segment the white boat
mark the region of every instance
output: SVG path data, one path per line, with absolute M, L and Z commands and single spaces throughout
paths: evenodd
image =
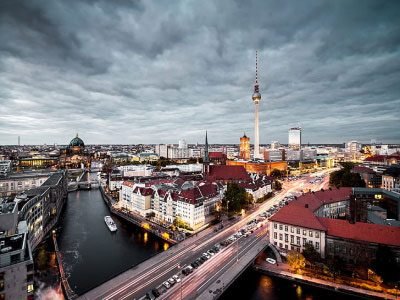
M 116 225 L 110 216 L 106 216 L 105 215 L 104 220 L 110 231 L 115 232 L 117 230 L 117 226 Z

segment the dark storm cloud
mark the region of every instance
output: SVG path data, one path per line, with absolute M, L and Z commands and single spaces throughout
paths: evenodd
M 351 139 L 367 141 L 372 138 L 388 142 L 400 142 L 399 122 L 400 108 L 400 4 L 396 1 L 176 1 L 85 1 L 3 0 L 0 4 L 0 144 L 15 143 L 18 135 L 22 136 L 23 143 L 67 143 L 76 131 L 89 143 L 142 143 L 175 142 L 180 138 L 202 142 L 205 129 L 209 130 L 213 142 L 236 142 L 243 131 L 253 135 L 253 106 L 250 98 L 254 79 L 254 52 L 259 49 L 260 86 L 263 97 L 260 108 L 261 143 L 277 140 L 287 143 L 287 128 L 300 124 L 304 129 L 304 140 L 312 142 L 341 142 Z

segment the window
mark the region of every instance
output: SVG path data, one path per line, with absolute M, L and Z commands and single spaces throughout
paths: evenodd
M 27 292 L 30 293 L 34 291 L 34 289 L 33 284 L 29 284 L 27 287 Z
M 303 238 L 303 246 L 305 246 L 307 242 L 307 239 L 305 238 Z
M 288 234 L 285 234 L 285 242 L 288 242 Z
M 294 236 L 292 235 L 290 237 L 292 245 L 294 242 Z
M 282 240 L 283 239 L 283 235 L 281 234 L 279 234 L 279 240 Z
M 274 232 L 274 239 L 277 239 L 277 232 Z
M 300 237 L 297 237 L 297 243 L 295 244 L 300 245 L 301 241 Z
M 315 235 L 316 238 L 319 238 L 319 232 L 316 232 Z
M 290 232 L 293 233 L 294 233 L 294 227 L 292 225 L 290 228 Z
M 309 233 L 309 237 L 313 237 L 313 233 L 310 229 Z
M 277 229 L 277 225 L 278 224 L 274 223 L 274 229 Z
M 285 226 L 285 230 L 287 233 L 288 229 L 288 226 L 286 224 Z
M 297 234 L 300 234 L 300 228 L 297 228 Z
M 306 236 L 307 234 L 307 230 L 303 229 L 303 235 Z
M 283 225 L 280 224 L 279 226 L 279 230 L 282 230 L 283 229 Z
M 319 242 L 316 242 L 315 245 L 316 250 L 319 250 Z

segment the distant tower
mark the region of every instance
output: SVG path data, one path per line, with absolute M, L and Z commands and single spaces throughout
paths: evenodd
M 259 91 L 258 76 L 258 63 L 257 50 L 256 52 L 256 75 L 254 87 L 254 92 L 252 96 L 252 99 L 255 105 L 255 121 L 254 150 L 254 158 L 261 158 L 260 152 L 259 141 L 259 103 L 261 100 L 261 95 Z
M 244 132 L 244 136 L 240 138 L 240 158 L 241 158 L 245 160 L 249 160 L 250 158 L 250 138 L 246 136 L 246 135 Z
M 204 153 L 203 166 L 203 173 L 204 175 L 208 175 L 209 173 L 209 161 L 208 144 L 207 132 L 206 130 L 205 145 Z

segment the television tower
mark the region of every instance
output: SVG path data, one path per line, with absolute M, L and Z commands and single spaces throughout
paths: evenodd
M 261 100 L 261 95 L 259 91 L 258 76 L 258 61 L 257 50 L 256 53 L 256 75 L 254 87 L 254 92 L 252 96 L 252 99 L 255 105 L 255 120 L 254 149 L 254 159 L 259 158 L 261 158 L 260 152 L 259 139 L 259 103 Z

